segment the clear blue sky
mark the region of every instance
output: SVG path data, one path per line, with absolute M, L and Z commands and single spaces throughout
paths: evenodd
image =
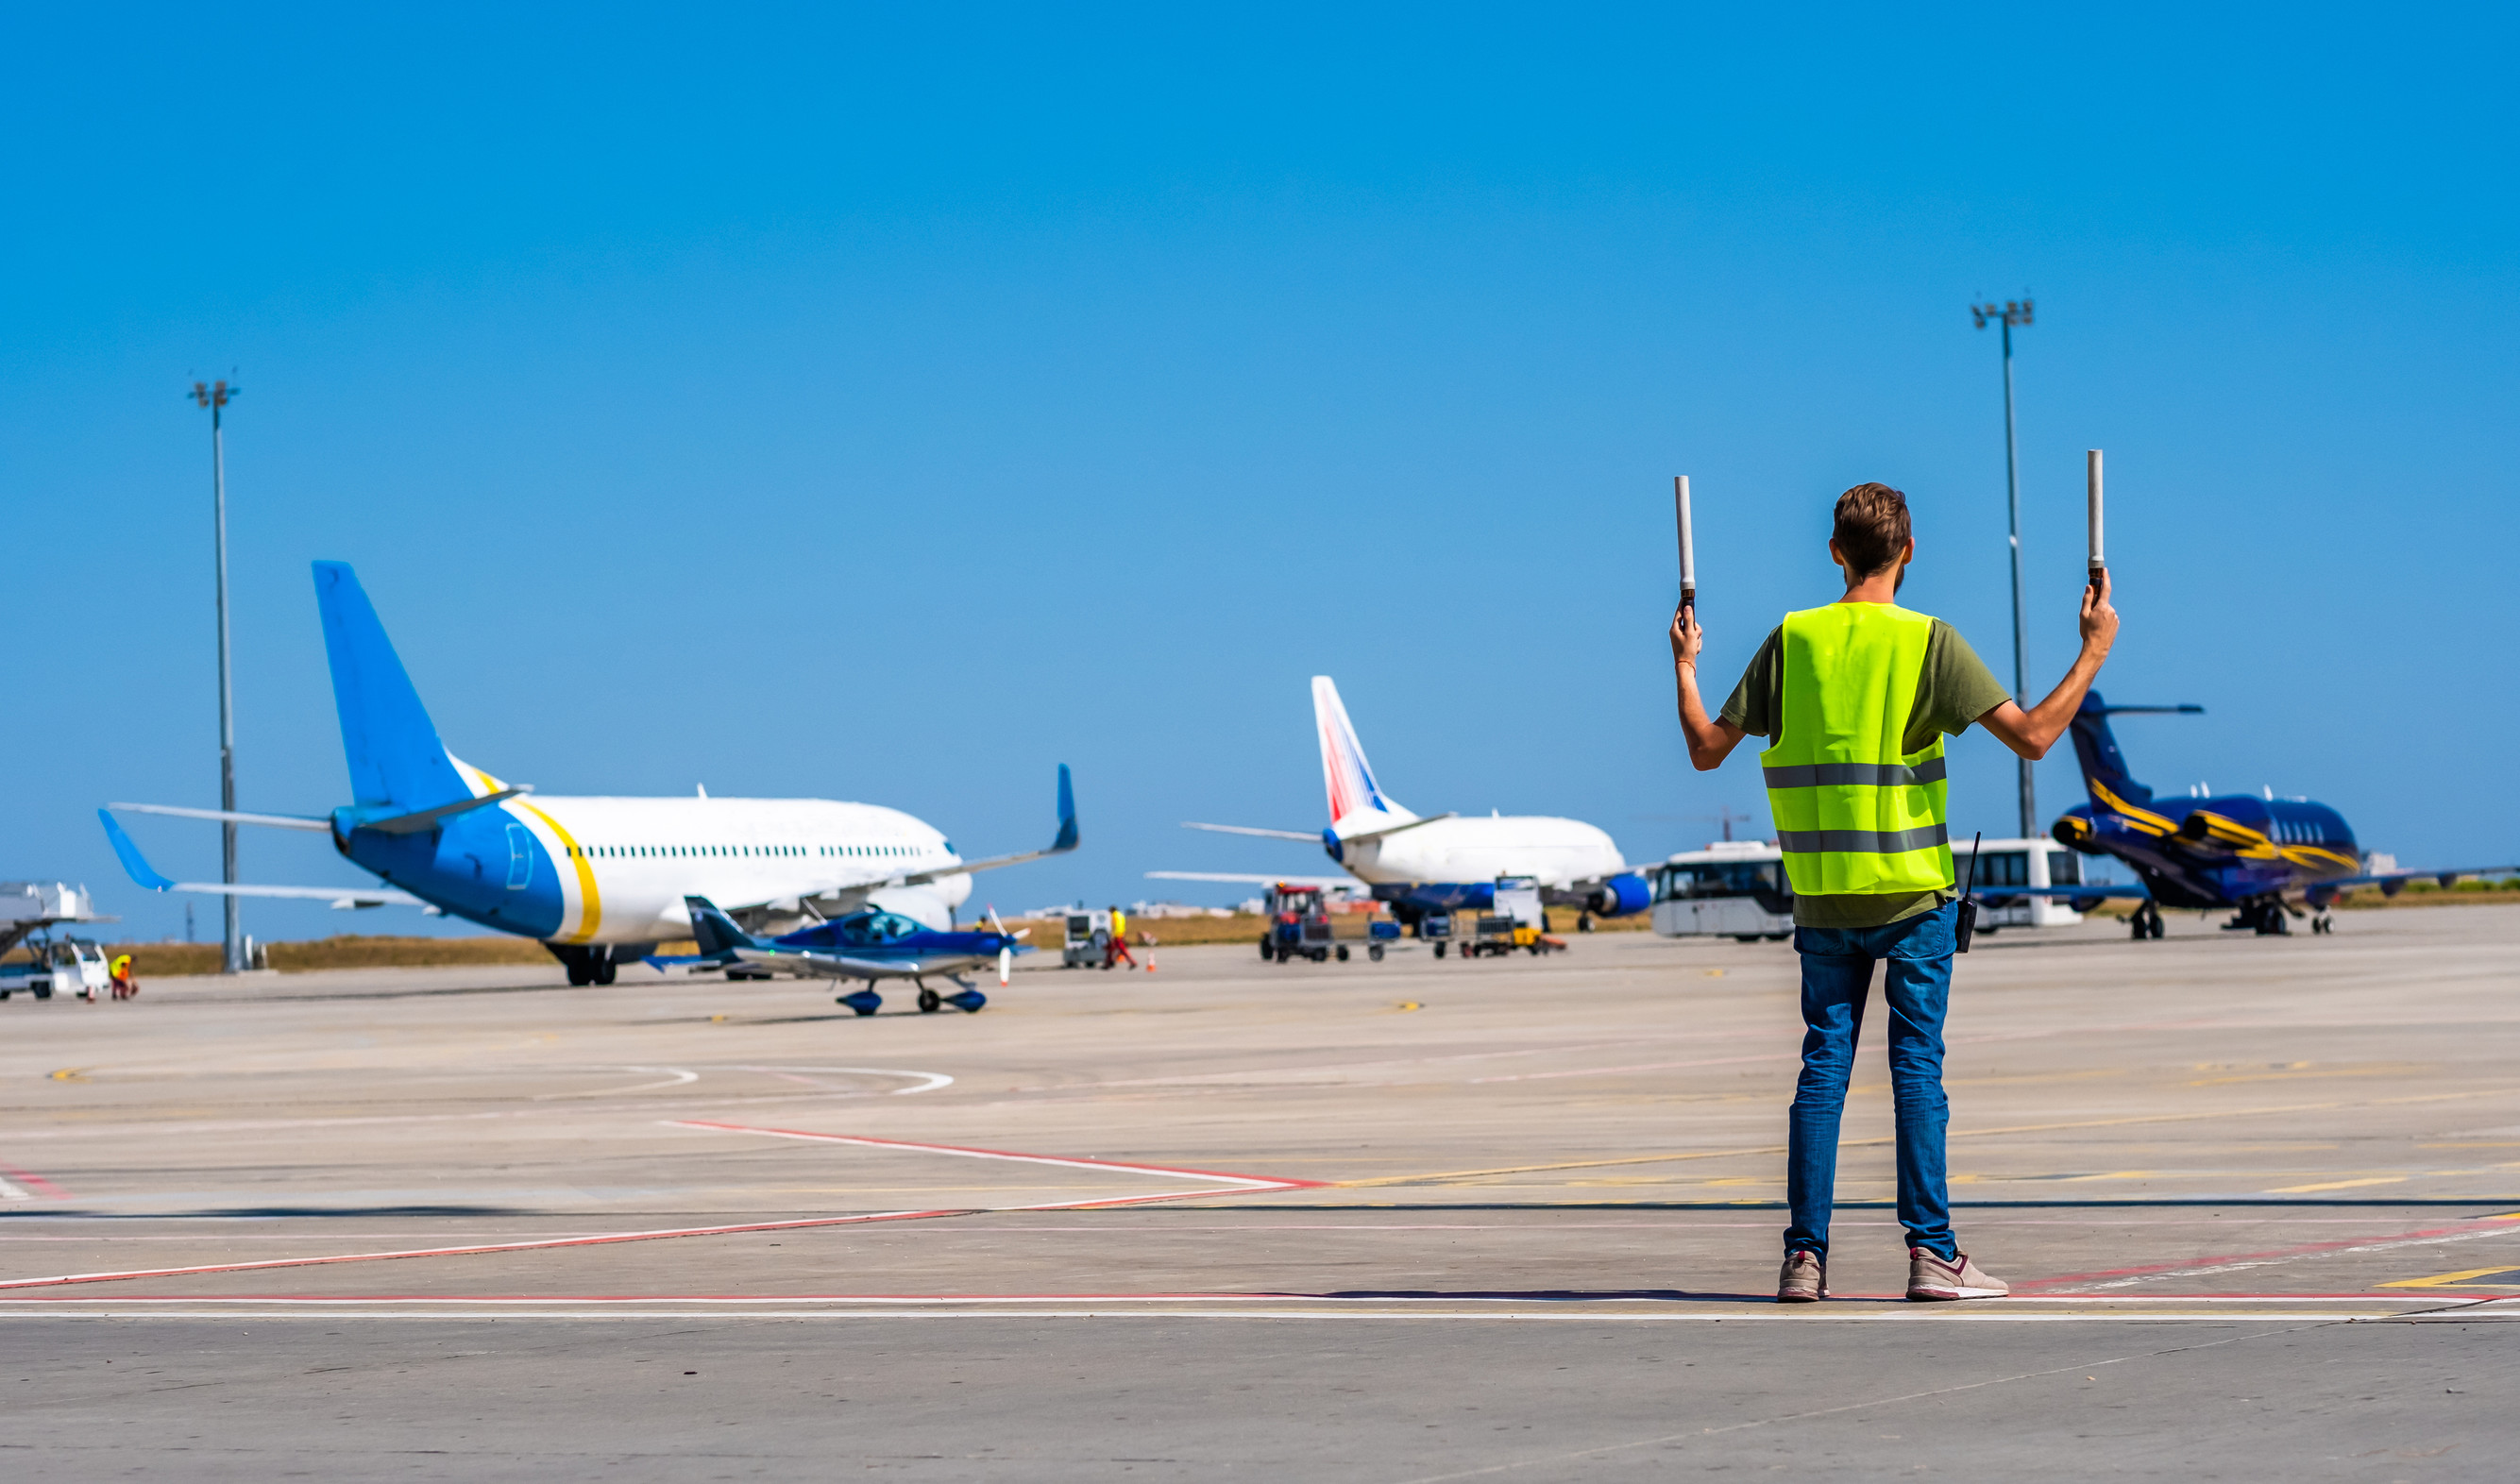
M 1972 297 L 2037 295 L 2018 354 L 2034 688 L 2071 658 L 2084 447 L 2108 449 L 2123 634 L 2104 691 L 2211 710 L 2123 729 L 2139 777 L 2320 796 L 2408 864 L 2512 860 L 2520 832 L 2498 770 L 2511 749 L 2515 201 L 2507 11 L 2279 7 L 2022 11 L 1272 7 L 1221 21 L 1176 8 L 556 9 L 13 11 L 0 53 L 12 205 L 0 241 L 0 472 L 11 545 L 12 724 L 0 730 L 0 876 L 85 878 L 143 936 L 176 930 L 182 907 L 127 885 L 92 819 L 103 800 L 216 800 L 206 417 L 178 398 L 192 375 L 239 373 L 229 444 L 242 805 L 317 813 L 346 796 L 307 562 L 354 562 L 456 751 L 541 790 L 834 795 L 907 807 L 976 851 L 1027 847 L 1049 832 L 1053 764 L 1075 765 L 1087 849 L 983 885 L 1002 904 L 1140 897 L 1146 868 L 1323 870 L 1307 848 L 1181 832 L 1184 818 L 1317 829 L 1324 806 L 1304 681 L 1334 674 L 1389 791 L 1415 808 L 1564 813 L 1605 826 L 1635 860 L 1702 842 L 1718 806 L 1765 812 L 1753 766 L 1691 774 L 1669 711 L 1670 475 L 1694 474 L 1713 672 L 1733 672 L 1781 611 L 1835 596 L 1822 547 L 1833 494 L 1872 477 L 1908 490 L 1919 520 L 1911 604 L 1953 619 L 2008 674 L 1997 344 L 1964 314 Z M 2009 759 L 1978 736 L 1955 745 L 1957 825 L 2011 830 Z M 248 832 L 248 880 L 360 880 L 314 836 Z M 269 937 L 412 925 L 412 915 L 255 905 L 248 926 Z M 214 829 L 160 821 L 138 832 L 168 871 L 214 873 Z M 2062 750 L 2039 776 L 2048 814 L 2081 791 Z

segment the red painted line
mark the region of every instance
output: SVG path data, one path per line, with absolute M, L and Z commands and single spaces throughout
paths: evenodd
M 0 1164 L 0 1175 L 8 1178 L 11 1183 L 23 1187 L 40 1198 L 51 1199 L 69 1199 L 68 1192 L 42 1177 L 7 1164 Z
M 815 1142 L 1000 1159 L 1075 1168 L 1098 1169 L 1188 1179 L 1223 1180 L 1266 1190 L 1324 1189 L 1328 1183 L 1082 1158 L 1039 1155 L 982 1148 L 752 1126 L 702 1120 L 663 1120 L 665 1126 Z M 1150 1197 L 1127 1197 L 1118 1203 L 1128 1203 Z M 1070 1207 L 1104 1203 L 1061 1203 Z M 1053 1207 L 1022 1207 L 1006 1209 L 1047 1209 Z
M 1342 1293 L 1257 1290 L 1205 1292 L 900 1293 L 610 1294 L 410 1294 L 404 1293 L 184 1295 L 151 1296 L 149 1302 L 210 1304 L 264 1302 L 318 1304 L 383 1303 L 439 1304 L 577 1303 L 600 1304 L 670 1303 L 749 1304 L 799 1302 L 932 1304 L 1096 1301 L 1115 1302 L 1284 1301 L 1408 1303 L 1672 1303 L 1674 1298 L 1622 1295 L 1590 1298 L 1512 1294 Z M 2431 1294 L 2449 1292 L 2476 1295 L 2450 1302 L 2477 1304 L 2512 1301 L 2520 1295 L 2490 1295 L 2475 1289 L 2329 1293 L 2042 1294 L 2034 1301 L 2073 1300 L 2163 1306 L 2205 1302 L 2392 1302 L 2419 1308 L 2443 1307 Z M 81 1295 L 33 1294 L 0 1300 L 0 1307 L 50 1304 L 124 1302 Z M 1677 1291 L 1680 1298 L 1698 1302 L 1731 1299 L 1754 1303 L 1770 1302 L 1766 1294 Z M 1833 1299 L 1906 1302 L 1904 1292 L 1832 1291 Z
M 566 1248 L 642 1241 L 824 1228 L 885 1222 L 1013 1212 L 1102 1209 L 1216 1195 L 1319 1187 L 1320 1183 L 1048 1156 L 716 1123 L 668 1121 L 673 1126 L 866 1146 L 1168 1176 L 1232 1181 L 1237 1185 L 1150 1194 L 1002 1207 L 965 1207 L 597 1235 L 511 1242 L 274 1259 L 240 1263 L 95 1273 L 0 1281 L 0 1291 L 88 1283 L 368 1262 Z
M 2093 1271 L 2027 1281 L 2015 1286 L 2021 1288 L 2046 1288 L 2058 1284 L 2165 1274 L 2234 1263 L 2263 1262 L 2388 1242 L 2408 1241 L 2492 1231 L 2515 1231 L 2512 1227 L 2489 1219 L 2434 1229 L 2426 1229 L 2391 1235 L 2301 1244 L 2259 1252 L 2196 1258 L 2178 1262 Z
M 686 1229 L 661 1230 L 526 1241 L 276 1259 L 239 1263 L 68 1275 L 42 1278 L 0 1281 L 0 1291 L 95 1282 L 379 1261 L 552 1249 L 698 1237 L 792 1230 L 974 1214 L 970 1208 L 884 1213 Z

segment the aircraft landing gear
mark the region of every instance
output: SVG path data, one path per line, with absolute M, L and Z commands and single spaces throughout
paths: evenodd
M 942 997 L 934 990 L 922 986 L 918 990 L 917 1003 L 919 1011 L 922 1013 L 935 1013 L 942 1006 Z
M 2322 935 L 2332 933 L 2333 927 L 2332 914 L 2321 910 L 2312 918 L 2312 930 L 2314 934 Z
M 2258 936 L 2288 935 L 2290 930 L 2287 909 L 2278 897 L 2265 896 L 2248 900 L 2224 926 L 2224 930 L 2249 930 Z
M 617 969 L 608 947 L 546 943 L 546 947 L 562 965 L 570 986 L 608 985 L 614 982 Z
M 1582 933 L 1591 933 L 1594 929 L 1594 922 L 1590 912 L 1579 913 L 1575 930 Z
M 1432 951 L 1435 958 L 1439 960 L 1445 958 L 1447 951 L 1447 944 L 1440 940 L 1434 943 Z
M 2158 905 L 2147 898 L 2141 902 L 2130 918 L 2132 940 L 2161 939 L 2164 933 L 2164 922 Z

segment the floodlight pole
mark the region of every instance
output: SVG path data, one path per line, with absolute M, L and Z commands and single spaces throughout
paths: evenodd
M 2011 331 L 2016 324 L 2026 328 L 2033 323 L 2033 300 L 2027 299 L 1970 306 L 1976 327 L 1982 330 L 1992 321 L 2000 323 L 2002 366 L 2015 697 L 2027 698 L 2023 639 L 2025 626 L 2021 566 L 2020 521 Z M 2021 838 L 2038 837 L 2033 762 L 2026 757 L 2017 759 Z
M 241 390 L 223 380 L 209 384 L 196 382 L 190 396 L 209 411 L 212 419 L 216 623 L 219 717 L 221 811 L 232 814 L 236 811 L 227 544 L 223 459 L 223 408 Z M 223 897 L 222 974 L 235 974 L 247 969 L 241 929 L 239 897 L 231 893 Z M 222 882 L 233 886 L 237 880 L 237 823 L 229 818 L 221 822 Z

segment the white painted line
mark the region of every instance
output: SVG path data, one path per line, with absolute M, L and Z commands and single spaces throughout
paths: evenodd
M 1954 1313 L 1939 1305 L 1921 1313 L 1836 1314 L 1730 1312 L 1725 1314 L 1457 1313 L 1423 1310 L 1070 1308 L 1066 1309 L 971 1309 L 918 1311 L 894 1309 L 808 1309 L 753 1311 L 738 1315 L 678 1311 L 684 1319 L 841 1320 L 1135 1319 L 1156 1321 L 1202 1320 L 1378 1322 L 1393 1321 L 1496 1324 L 1758 1324 L 1827 1325 L 2019 1324 L 2226 1325 L 2254 1318 L 2273 1325 L 2315 1320 L 2341 1323 L 2432 1323 L 2520 1319 L 2520 1314 L 2486 1315 L 2379 1312 L 2304 1315 L 2298 1311 L 2117 1314 Z M 361 1320 L 431 1323 L 531 1320 L 650 1322 L 678 1313 L 671 1309 L 607 1310 L 561 1307 L 471 1313 L 328 1309 L 320 1311 L 274 1309 L 205 1312 L 138 1307 L 161 1300 L 124 1300 L 133 1307 L 75 1311 L 0 1310 L 0 1321 L 235 1320 Z
M 934 1091 L 951 1085 L 957 1080 L 950 1075 L 913 1070 L 861 1067 L 827 1067 L 745 1065 L 734 1069 L 772 1074 L 836 1074 L 909 1078 L 920 1085 L 889 1090 L 888 1096 L 905 1096 Z
M 620 1070 L 635 1072 L 664 1072 L 669 1074 L 664 1080 L 620 1087 L 578 1092 L 552 1093 L 537 1096 L 530 1101 L 543 1102 L 572 1099 L 617 1096 L 666 1087 L 686 1085 L 698 1079 L 698 1073 L 688 1069 L 647 1066 L 623 1066 Z

